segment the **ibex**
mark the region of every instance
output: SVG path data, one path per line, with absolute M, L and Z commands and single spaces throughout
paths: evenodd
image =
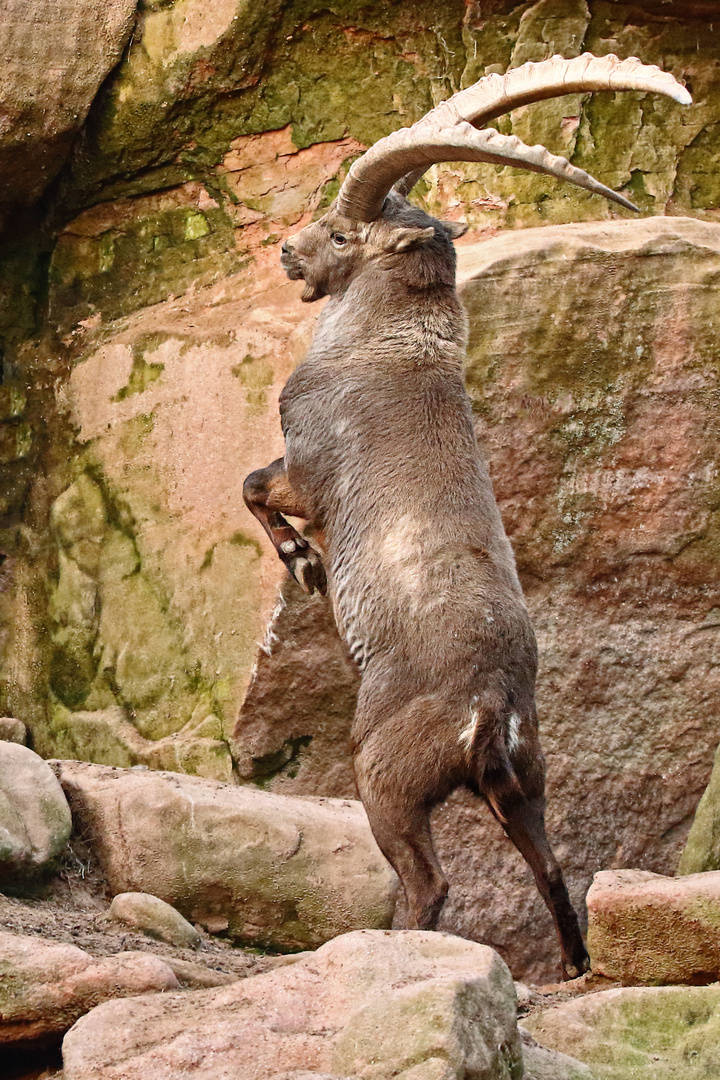
M 282 561 L 307 592 L 329 593 L 339 631 L 362 675 L 351 737 L 356 783 L 377 842 L 398 875 L 406 894 L 408 928 L 435 928 L 448 888 L 431 841 L 429 811 L 461 785 L 482 798 L 530 866 L 557 928 L 565 978 L 580 976 L 590 966 L 577 918 L 545 831 L 545 764 L 539 741 L 534 694 L 537 660 L 535 638 L 483 456 L 479 451 L 462 376 L 467 322 L 455 290 L 454 240 L 465 228 L 430 217 L 404 197 L 431 164 L 459 160 L 511 165 L 560 177 L 634 210 L 632 203 L 560 157 L 482 125 L 519 106 L 553 96 L 599 90 L 657 91 L 685 104 L 691 96 L 672 76 L 638 61 L 585 54 L 569 61 L 560 57 L 484 78 L 435 108 L 414 125 L 383 138 L 353 164 L 330 211 L 283 244 L 281 262 L 290 279 L 303 279 L 306 303 L 329 295 L 306 358 L 289 378 L 280 399 L 286 456 L 251 474 L 245 482 L 245 502 L 264 527 Z M 283 515 L 305 519 L 307 539 Z

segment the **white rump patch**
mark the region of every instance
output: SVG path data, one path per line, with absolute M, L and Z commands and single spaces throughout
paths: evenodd
M 507 746 L 510 753 L 515 752 L 519 745 L 519 731 L 521 720 L 517 713 L 511 713 L 508 721 L 507 740 Z
M 470 719 L 466 726 L 462 729 L 457 742 L 467 750 L 470 750 L 476 734 L 480 720 L 480 714 L 476 702 L 474 698 L 470 710 Z

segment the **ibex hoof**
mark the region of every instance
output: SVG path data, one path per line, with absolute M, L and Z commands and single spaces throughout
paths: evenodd
M 293 559 L 288 564 L 288 568 L 300 586 L 309 596 L 316 591 L 325 596 L 327 591 L 327 581 L 325 571 L 320 558 L 315 551 L 308 547 L 305 550 L 304 554 Z
M 589 971 L 591 968 L 589 956 L 587 954 L 576 962 L 568 961 L 563 961 L 563 977 L 564 981 L 569 981 L 578 978 Z

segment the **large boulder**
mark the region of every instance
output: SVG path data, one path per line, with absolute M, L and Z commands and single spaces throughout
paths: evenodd
M 374 841 L 362 805 L 349 800 L 292 798 L 172 773 L 117 769 L 71 761 L 54 763 L 61 783 L 70 800 L 77 826 L 85 830 L 102 865 L 112 893 L 146 892 L 174 906 L 188 919 L 241 942 L 290 951 L 314 947 L 339 934 L 362 927 L 390 927 L 398 881 Z
M 4 43 L 0 68 L 0 98 L 2 102 L 0 134 L 0 225 L 10 209 L 29 205 L 38 198 L 59 171 L 103 81 L 120 58 L 134 25 L 137 0 L 5 0 L 0 11 L 0 40 Z
M 27 743 L 27 730 L 24 724 L 18 719 L 11 717 L 0 717 L 0 741 L 6 741 L 24 745 Z
M 597 873 L 587 895 L 588 939 L 593 972 L 630 985 L 676 984 L 687 983 L 695 985 L 720 981 L 720 872 L 703 873 L 677 878 L 664 877 L 647 871 L 621 870 Z
M 65 848 L 70 836 L 72 825 L 70 809 L 57 778 L 48 764 L 27 747 L 13 742 L 0 741 L 0 884 L 15 886 L 35 877 L 40 872 L 49 867 Z
M 494 950 L 445 935 L 425 932 L 359 931 L 333 940 L 305 961 L 217 990 L 105 1004 L 78 1023 L 63 1041 L 65 1080 L 157 1080 L 192 1068 L 194 1080 L 217 1080 L 221 1075 L 243 1080 L 307 1073 L 362 1080 L 461 1080 L 521 1080 L 523 1072 L 514 989 L 509 971 Z
M 99 960 L 74 945 L 61 944 L 38 937 L 0 932 L 0 1044 L 21 1045 L 57 1041 L 79 1017 L 107 999 L 178 989 L 180 985 L 172 970 L 159 957 L 139 952 L 123 952 Z
M 720 986 L 706 987 L 639 987 L 612 989 L 595 993 L 536 1012 L 522 1020 L 523 1026 L 545 1046 L 571 1055 L 589 1066 L 594 1080 L 708 1080 L 720 1073 Z

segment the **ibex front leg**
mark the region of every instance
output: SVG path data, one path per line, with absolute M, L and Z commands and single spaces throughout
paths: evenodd
M 317 591 L 325 595 L 327 588 L 326 574 L 319 555 L 287 520 L 283 515 L 306 518 L 306 513 L 288 480 L 283 458 L 273 461 L 268 467 L 252 472 L 244 482 L 243 495 L 246 505 L 260 522 L 270 538 L 280 558 L 307 594 Z

